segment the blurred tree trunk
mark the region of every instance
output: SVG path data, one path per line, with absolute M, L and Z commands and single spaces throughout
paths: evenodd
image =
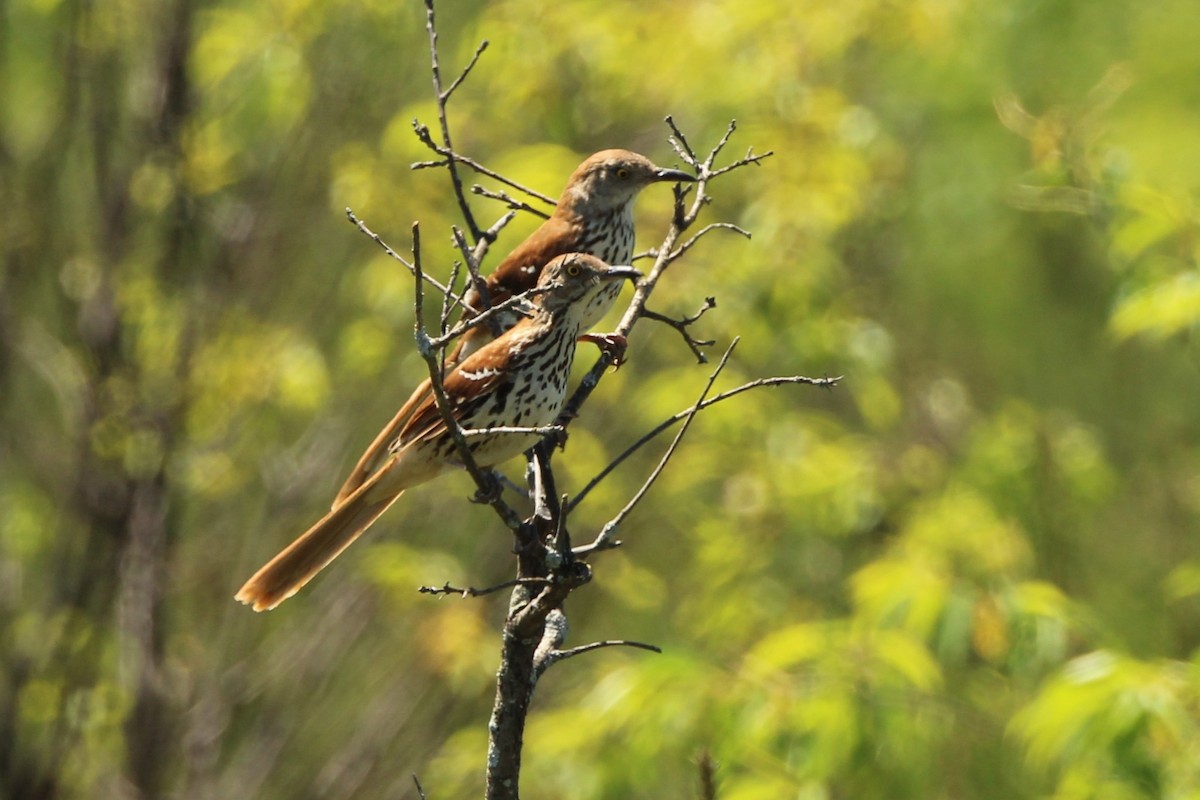
M 113 10 L 83 2 L 64 4 L 58 44 L 65 62 L 53 138 L 23 174 L 5 157 L 6 186 L 24 184 L 23 198 L 40 198 L 42 206 L 25 210 L 26 247 L 7 248 L 0 325 L 7 353 L 23 345 L 10 306 L 33 301 L 49 280 L 69 280 L 63 275 L 29 275 L 26 266 L 51 260 L 29 248 L 53 248 L 65 273 L 75 259 L 90 259 L 94 277 L 82 291 L 57 295 L 58 318 L 42 318 L 36 324 L 70 352 L 84 376 L 77 398 L 83 411 L 76 430 L 63 429 L 61 441 L 38 442 L 41 447 L 75 454 L 74 476 L 53 490 L 84 542 L 60 536 L 46 618 L 64 615 L 65 626 L 52 645 L 41 678 L 57 682 L 60 708 L 51 739 L 39 748 L 17 736 L 18 698 L 35 671 L 15 677 L 0 724 L 0 771 L 4 797 L 46 798 L 64 795 L 64 763 L 86 734 L 72 707 L 105 681 L 115 652 L 118 685 L 131 705 L 123 727 L 129 789 L 143 798 L 162 797 L 177 725 L 164 666 L 164 596 L 173 543 L 169 464 L 185 398 L 182 392 L 161 393 L 146 385 L 146 368 L 138 359 L 138 337 L 155 332 L 136 330 L 122 299 L 131 278 L 147 279 L 165 292 L 188 291 L 190 203 L 178 180 L 162 213 L 149 214 L 137 209 L 130 192 L 137 169 L 154 158 L 178 177 L 181 136 L 190 108 L 187 62 L 194 8 L 189 0 L 179 0 L 167 7 L 142 9 L 144 29 L 130 39 L 146 46 L 96 45 L 96 29 Z M 152 114 L 135 114 L 130 88 L 132 75 L 151 78 Z M 181 384 L 188 360 L 186 334 L 172 357 Z M 123 439 L 113 446 L 104 446 L 105 433 L 116 430 Z M 87 185 L 91 191 L 80 206 L 77 194 Z M 116 642 L 106 635 L 115 623 Z

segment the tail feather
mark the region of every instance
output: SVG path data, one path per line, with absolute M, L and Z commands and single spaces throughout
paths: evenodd
M 358 491 L 342 504 L 336 507 L 284 550 L 260 569 L 244 584 L 235 596 L 238 601 L 252 606 L 255 611 L 271 610 L 294 594 L 352 543 L 403 494 L 402 490 L 392 496 L 369 500 L 365 491 Z

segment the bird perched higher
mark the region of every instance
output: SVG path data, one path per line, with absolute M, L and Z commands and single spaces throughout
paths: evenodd
M 564 405 L 576 342 L 596 295 L 640 274 L 630 267 L 610 267 L 591 255 L 571 254 L 552 260 L 542 271 L 530 316 L 462 360 L 444 377 L 444 391 L 457 423 L 466 430 L 505 427 L 536 428 L 554 423 Z M 295 593 L 357 538 L 410 487 L 432 479 L 462 464 L 427 379 L 367 450 L 378 455 L 378 464 L 352 493 L 247 581 L 235 597 L 258 611 L 271 609 Z M 504 461 L 531 447 L 540 438 L 534 433 L 497 432 L 468 437 L 468 447 L 478 465 L 484 468 Z
M 575 252 L 590 254 L 609 264 L 629 264 L 633 256 L 634 240 L 633 203 L 639 193 L 653 182 L 693 182 L 695 177 L 681 170 L 660 168 L 644 156 L 627 150 L 610 149 L 598 152 L 585 159 L 570 176 L 551 216 L 505 257 L 487 279 L 487 304 L 476 287 L 470 286 L 463 299 L 467 307 L 478 312 L 534 287 L 544 266 L 554 257 Z M 595 325 L 612 305 L 620 289 L 618 283 L 594 297 L 585 313 L 583 328 L 585 332 Z M 464 357 L 492 338 L 491 326 L 481 325 L 468 332 L 448 360 L 452 363 Z M 512 326 L 519 317 L 514 311 L 498 320 L 501 331 Z
M 552 215 L 509 254 L 487 278 L 488 301 L 492 306 L 535 287 L 546 264 L 556 257 L 571 253 L 584 253 L 618 266 L 632 261 L 634 243 L 633 202 L 639 193 L 652 183 L 669 181 L 692 182 L 697 178 L 680 170 L 659 168 L 643 155 L 620 149 L 598 151 L 583 161 L 570 176 Z M 378 437 L 353 469 L 336 496 L 334 506 L 344 501 L 357 489 L 381 460 Z M 581 329 L 585 333 L 598 323 L 614 302 L 620 290 L 619 282 L 610 283 L 597 292 L 585 308 Z M 491 324 L 482 324 L 468 331 L 447 359 L 448 368 L 463 359 L 493 338 Z M 488 305 L 474 285 L 464 295 L 465 306 L 480 313 Z M 515 311 L 492 318 L 501 332 L 511 327 L 522 317 Z M 602 347 L 613 347 L 613 336 L 584 336 Z M 408 401 L 413 404 L 421 393 L 429 393 L 424 383 Z M 380 437 L 396 433 L 385 428 Z

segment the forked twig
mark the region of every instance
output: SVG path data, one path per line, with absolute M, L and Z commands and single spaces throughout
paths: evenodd
M 467 166 L 477 173 L 491 178 L 500 183 L 553 206 L 557 205 L 556 199 L 537 191 L 503 175 L 483 165 L 476 160 L 441 146 L 434 142 L 428 128 L 415 119 L 413 123 L 414 131 L 420 140 L 443 158 L 437 160 L 414 162 L 409 168 L 416 170 L 445 167 L 451 161 Z
M 673 258 L 679 258 L 690 249 L 705 235 L 714 230 L 729 230 L 739 234 L 749 240 L 753 237 L 750 232 L 732 223 L 718 222 L 708 224 L 677 248 L 675 252 L 672 254 Z
M 383 249 L 388 256 L 402 264 L 410 273 L 415 274 L 413 263 L 401 256 L 376 233 L 369 228 L 363 221 L 358 218 L 350 208 L 346 208 L 345 211 L 348 221 L 355 225 L 358 230 L 372 240 Z M 423 280 L 436 288 L 441 292 L 462 300 L 450 288 L 428 275 L 424 275 Z
M 695 416 L 699 411 L 712 386 L 727 364 L 731 354 L 739 342 L 739 338 L 735 338 L 727 349 L 717 367 L 710 376 L 696 403 L 684 419 L 682 426 L 654 469 L 628 503 L 611 519 L 603 527 L 600 533 L 592 544 L 576 550 L 576 554 L 583 555 L 600 550 L 607 549 L 621 523 L 644 497 L 662 472 L 677 448 Z
M 438 35 L 436 31 L 434 0 L 425 0 L 426 12 L 426 29 L 428 34 L 431 60 L 432 79 L 436 99 L 443 149 L 451 155 L 446 164 L 454 187 L 455 194 L 462 216 L 476 242 L 480 239 L 481 230 L 476 222 L 466 198 L 453 154 L 453 146 L 446 111 L 447 100 L 475 65 L 487 44 L 486 40 L 481 44 L 466 68 L 460 76 L 452 82 L 449 89 L 443 91 L 438 49 Z M 432 145 L 432 138 L 428 137 L 428 143 Z
M 649 309 L 643 309 L 643 317 L 665 324 L 677 331 L 691 350 L 699 364 L 707 363 L 707 357 L 701 348 L 712 346 L 716 340 L 702 340 L 694 338 L 688 329 L 708 311 L 716 307 L 716 299 L 710 296 L 705 299 L 705 303 L 693 315 L 677 320 Z
M 504 203 L 511 209 L 528 212 L 543 219 L 550 219 L 550 214 L 512 197 L 503 191 L 496 191 L 490 190 L 478 184 L 471 186 L 471 191 L 475 194 Z
M 673 132 L 670 142 L 682 159 L 696 170 L 698 176 L 694 195 L 690 195 L 691 187 L 676 187 L 673 221 L 661 244 L 654 252 L 655 263 L 638 283 L 633 299 L 621 319 L 615 332 L 627 337 L 638 320 L 645 315 L 646 302 L 664 273 L 689 245 L 681 249 L 676 247 L 681 237 L 696 221 L 703 208 L 708 202 L 707 185 L 714 175 L 713 164 L 735 129 L 737 122 L 731 121 L 723 137 L 704 160 L 700 160 L 670 116 L 665 119 Z M 560 422 L 575 417 L 583 404 L 594 390 L 611 364 L 611 354 L 603 352 L 567 402 L 560 418 Z M 735 169 L 749 163 L 744 159 L 729 168 Z M 754 158 L 754 163 L 773 154 L 769 152 Z
M 750 390 L 765 387 L 789 385 L 808 385 L 827 388 L 832 388 L 842 380 L 842 376 L 830 378 L 814 378 L 803 376 L 777 376 L 751 381 L 716 395 L 679 412 L 665 420 L 629 446 L 586 484 L 574 497 L 568 511 L 573 511 L 591 491 L 597 485 L 635 452 L 676 423 L 701 410 Z

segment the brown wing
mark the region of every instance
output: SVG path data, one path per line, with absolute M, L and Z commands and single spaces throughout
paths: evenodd
M 490 300 L 494 304 L 534 287 L 545 264 L 556 257 L 576 250 L 579 238 L 579 225 L 561 216 L 555 215 L 548 219 L 507 255 L 487 278 Z M 482 301 L 473 288 L 468 294 L 467 301 L 473 307 L 478 307 Z
M 376 437 L 361 457 L 342 487 L 332 505 L 335 509 L 349 498 L 396 449 L 415 440 L 441 435 L 446 429 L 431 388 L 431 382 L 427 378 L 417 388 L 395 416 Z M 458 414 L 472 403 L 492 393 L 511 379 L 500 366 L 499 356 L 507 351 L 507 344 L 496 347 L 488 346 L 470 355 L 447 375 L 443 383 L 446 395 Z
M 545 265 L 557 256 L 577 251 L 579 239 L 578 223 L 556 214 L 545 222 L 504 258 L 487 279 L 489 299 L 493 305 L 535 287 Z M 479 326 L 467 332 L 448 357 L 447 363 L 451 365 L 463 357 L 463 353 L 472 354 L 492 337 L 486 326 Z M 482 310 L 484 304 L 478 292 L 472 287 L 463 299 L 469 307 Z
M 534 287 L 546 263 L 558 256 L 574 251 L 578 245 L 578 223 L 561 215 L 554 215 L 509 253 L 488 278 L 489 298 L 493 305 Z M 378 435 L 363 455 L 340 490 L 334 502 L 335 508 L 359 487 L 386 457 L 392 444 L 403 435 L 406 442 L 419 435 L 435 435 L 433 430 L 410 435 L 410 429 L 441 422 L 429 384 L 426 380 L 413 393 L 390 423 Z M 453 368 L 467 350 L 465 365 L 469 363 L 491 337 L 490 331 L 480 327 L 467 332 L 447 358 L 446 365 Z M 470 308 L 481 308 L 483 304 L 478 292 L 472 287 L 463 299 Z M 465 385 L 460 388 L 465 394 L 474 391 L 490 391 L 491 387 Z M 450 388 L 456 372 L 447 374 L 446 385 L 448 396 L 455 397 Z
M 495 348 L 490 344 L 484 348 L 473 353 L 447 375 L 444 381 L 445 394 L 460 421 L 463 413 L 512 381 L 511 376 L 503 367 L 498 357 L 502 353 L 506 354 L 507 343 Z M 426 439 L 445 434 L 446 428 L 428 380 L 419 388 L 425 395 L 420 404 L 413 412 L 397 437 L 397 445 L 406 445 L 418 439 Z

